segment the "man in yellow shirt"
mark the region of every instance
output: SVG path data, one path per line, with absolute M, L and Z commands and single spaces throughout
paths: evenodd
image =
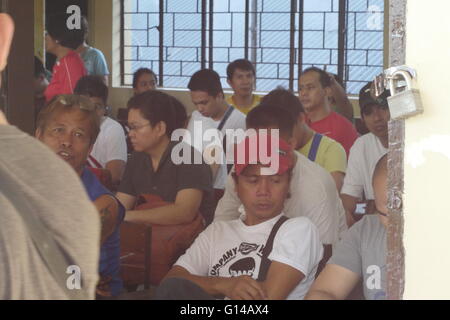
M 255 69 L 251 62 L 245 59 L 239 59 L 230 63 L 227 67 L 227 83 L 232 87 L 234 94 L 226 99 L 226 102 L 242 112 L 246 115 L 252 109 L 260 103 L 261 97 L 252 93 L 255 85 L 256 75 Z
M 341 189 L 345 175 L 347 162 L 345 150 L 339 143 L 332 139 L 317 133 L 310 128 L 306 123 L 305 118 L 305 112 L 298 98 L 292 93 L 283 89 L 277 89 L 272 91 L 262 99 L 262 103 L 270 105 L 278 106 L 282 109 L 290 113 L 296 120 L 296 124 L 294 128 L 294 134 L 295 144 L 294 148 L 310 160 L 321 166 L 331 174 L 335 182 L 338 192 Z

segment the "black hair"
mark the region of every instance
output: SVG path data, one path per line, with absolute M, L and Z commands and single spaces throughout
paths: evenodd
M 88 36 L 89 32 L 89 26 L 87 18 L 83 15 L 81 18 L 81 32 L 83 36 L 83 40 L 86 41 L 87 41 Z
M 261 103 L 261 104 L 251 110 L 248 114 L 246 118 L 246 124 L 247 128 L 259 129 L 263 129 L 273 127 L 280 130 L 280 135 L 285 136 L 292 137 L 295 124 L 295 120 L 289 112 L 282 108 L 280 108 L 275 105 L 265 103 Z
M 220 77 L 217 72 L 211 69 L 202 69 L 193 74 L 188 84 L 189 90 L 194 91 L 203 91 L 207 92 L 209 96 L 216 97 L 219 93 L 223 93 L 223 89 L 221 84 Z
M 187 124 L 187 114 L 185 106 L 176 98 L 172 96 L 170 96 L 170 97 L 172 101 L 176 116 L 175 123 L 175 129 L 185 128 Z
M 255 68 L 251 62 L 249 60 L 245 59 L 238 59 L 228 64 L 226 72 L 227 72 L 227 80 L 231 80 L 236 69 L 240 69 L 246 71 L 252 71 L 253 75 L 256 76 L 256 73 Z
M 105 104 L 107 103 L 108 95 L 108 88 L 104 82 L 102 76 L 92 75 L 87 75 L 79 79 L 74 90 L 74 94 L 83 95 L 90 97 L 98 97 L 102 99 Z
M 331 75 L 340 86 L 344 88 L 345 86 L 344 87 L 344 82 L 342 78 L 337 75 L 338 74 L 331 73 Z
M 291 92 L 285 89 L 275 89 L 268 93 L 261 101 L 262 104 L 266 104 L 273 105 L 285 110 L 291 114 L 296 120 L 301 113 L 306 113 L 300 101 L 297 96 L 296 96 Z
M 49 16 L 47 19 L 46 28 L 48 34 L 53 40 L 58 41 L 61 46 L 69 48 L 73 50 L 77 49 L 80 45 L 84 43 L 84 33 L 82 29 L 83 28 L 70 30 L 67 26 L 67 20 L 69 17 L 69 15 L 64 13 L 60 13 Z
M 144 118 L 148 120 L 153 127 L 161 121 L 166 124 L 166 136 L 170 139 L 173 131 L 176 129 L 176 122 L 177 124 L 175 107 L 173 101 L 174 98 L 163 92 L 155 90 L 151 90 L 136 95 L 129 100 L 127 105 L 128 111 L 132 109 L 139 110 Z
M 330 87 L 331 85 L 331 79 L 329 74 L 325 71 L 319 68 L 315 67 L 311 67 L 306 69 L 301 73 L 301 76 L 307 73 L 311 72 L 315 72 L 319 74 L 319 80 L 323 88 Z
M 152 70 L 148 68 L 139 68 L 138 70 L 134 72 L 133 77 L 133 82 L 132 84 L 135 89 L 137 88 L 139 78 L 144 74 L 148 74 L 153 75 L 154 79 L 155 77 L 156 84 L 158 83 L 158 79 L 156 73 Z

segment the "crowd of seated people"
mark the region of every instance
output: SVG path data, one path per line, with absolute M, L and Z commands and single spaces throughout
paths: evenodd
M 62 18 L 55 15 L 47 25 L 46 48 L 58 58 L 49 84 L 45 76 L 45 69 L 36 61 L 36 96 L 45 101 L 38 108 L 36 138 L 51 149 L 57 157 L 47 154 L 55 163 L 62 160 L 70 166 L 59 164 L 62 171 L 72 170 L 71 180 L 79 191 L 86 190 L 81 207 L 86 206 L 97 230 L 90 233 L 92 250 L 89 270 L 95 275 L 86 280 L 92 291 L 83 298 L 119 299 L 128 293 L 121 278 L 121 227 L 137 225 L 161 229 L 188 225 L 194 221 L 201 221 L 202 228 L 173 259 L 150 297 L 156 299 L 327 299 L 345 299 L 361 279 L 370 278 L 373 264 L 381 269 L 381 285 L 375 288 L 364 286 L 364 296 L 368 299 L 385 299 L 386 192 L 389 109 L 386 100 L 388 93 L 374 98 L 371 82 L 361 89 L 359 100 L 362 120 L 370 132 L 359 137 L 352 121 L 353 110 L 343 87 L 330 73 L 315 67 L 304 70 L 299 80 L 298 96 L 288 90 L 276 88 L 263 96 L 254 93 L 257 76 L 253 64 L 244 58 L 229 63 L 226 78 L 234 93 L 226 99 L 218 72 L 208 69 L 199 70 L 192 75 L 187 86 L 194 109 L 190 115 L 181 101 L 157 87 L 157 75 L 149 68 L 136 69 L 133 79 L 133 95 L 127 103 L 125 128 L 105 113 L 108 100 L 108 69 L 103 54 L 86 44 L 87 24 L 84 18 L 82 31 L 70 31 L 60 26 Z M 0 290 L 0 298 L 73 298 L 56 290 L 53 296 L 37 290 L 31 296 L 16 294 L 12 285 L 10 291 Z M 361 202 L 366 204 L 365 217 L 355 213 Z M 6 43 L 11 35 L 3 28 L 0 41 Z M 3 118 L 0 130 L 12 130 Z M 66 245 L 68 240 L 55 237 L 58 243 Z M 74 195 L 67 194 L 67 201 L 73 201 Z M 70 255 L 83 255 L 74 249 Z M 60 231 L 49 228 L 50 233 Z

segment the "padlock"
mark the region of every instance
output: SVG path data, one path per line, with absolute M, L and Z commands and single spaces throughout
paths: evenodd
M 412 88 L 412 83 L 410 74 L 406 71 L 400 70 L 393 73 L 389 82 L 391 96 L 387 98 L 389 106 L 391 118 L 395 120 L 405 119 L 418 114 L 423 113 L 423 106 L 419 90 Z M 396 88 L 396 83 L 398 80 L 398 76 L 404 79 L 406 83 L 406 90 L 400 93 L 397 93 Z

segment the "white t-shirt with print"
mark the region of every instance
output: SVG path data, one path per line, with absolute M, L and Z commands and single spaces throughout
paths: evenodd
M 310 219 L 319 231 L 320 239 L 323 244 L 333 244 L 338 241 L 341 235 L 347 228 L 344 209 L 336 188 L 334 181 L 329 173 L 319 165 L 311 161 L 296 151 L 294 151 L 297 158 L 293 171 L 289 190 L 291 197 L 284 202 L 284 211 L 289 218 L 304 216 Z M 238 210 L 241 204 L 234 187 L 234 182 L 232 176 L 228 175 L 224 196 L 220 200 L 217 206 L 215 213 L 214 221 L 230 220 L 238 218 L 239 214 Z
M 191 145 L 199 151 L 203 152 L 208 148 L 210 148 L 216 145 L 222 150 L 222 141 L 208 139 L 204 142 L 204 134 L 207 129 L 217 129 L 221 121 L 221 120 L 216 121 L 211 118 L 202 116 L 196 109 L 192 114 L 188 124 L 187 129 L 190 133 L 191 137 Z M 246 117 L 243 113 L 236 109 L 235 108 L 225 123 L 221 131 L 222 135 L 225 135 L 227 129 L 241 129 L 245 131 L 246 127 Z M 222 157 L 222 164 L 219 168 L 214 181 L 213 187 L 216 189 L 224 189 L 226 184 L 227 170 L 226 162 L 224 157 Z M 197 128 L 195 128 L 195 123 L 197 123 Z M 199 124 L 201 121 L 201 130 Z M 184 141 L 188 143 L 190 141 Z
M 240 218 L 230 221 L 219 221 L 213 223 L 197 237 L 193 244 L 175 264 L 184 268 L 193 275 L 217 277 L 234 277 L 244 275 L 257 279 L 261 260 L 262 251 L 272 229 L 282 214 L 260 224 L 249 226 L 244 223 L 245 213 Z M 282 224 L 274 239 L 273 248 L 268 258 L 272 261 L 280 262 L 298 270 L 305 275 L 304 279 L 298 284 L 288 296 L 287 300 L 296 300 L 303 299 L 313 282 L 318 264 L 322 258 L 323 250 L 317 228 L 306 217 L 296 217 L 288 220 Z
M 109 161 L 118 160 L 127 161 L 127 147 L 125 133 L 123 127 L 116 121 L 108 117 L 104 117 L 100 127 L 100 132 L 97 138 L 90 155 L 104 168 Z M 89 163 L 94 167 L 98 166 L 88 159 Z
M 355 142 L 350 151 L 349 159 L 346 174 L 341 192 L 342 194 L 346 194 L 362 200 L 364 195 L 367 200 L 374 200 L 374 194 L 372 184 L 372 178 L 375 167 L 380 158 L 388 152 L 388 149 L 384 147 L 379 139 L 373 133 L 369 133 L 358 138 Z

